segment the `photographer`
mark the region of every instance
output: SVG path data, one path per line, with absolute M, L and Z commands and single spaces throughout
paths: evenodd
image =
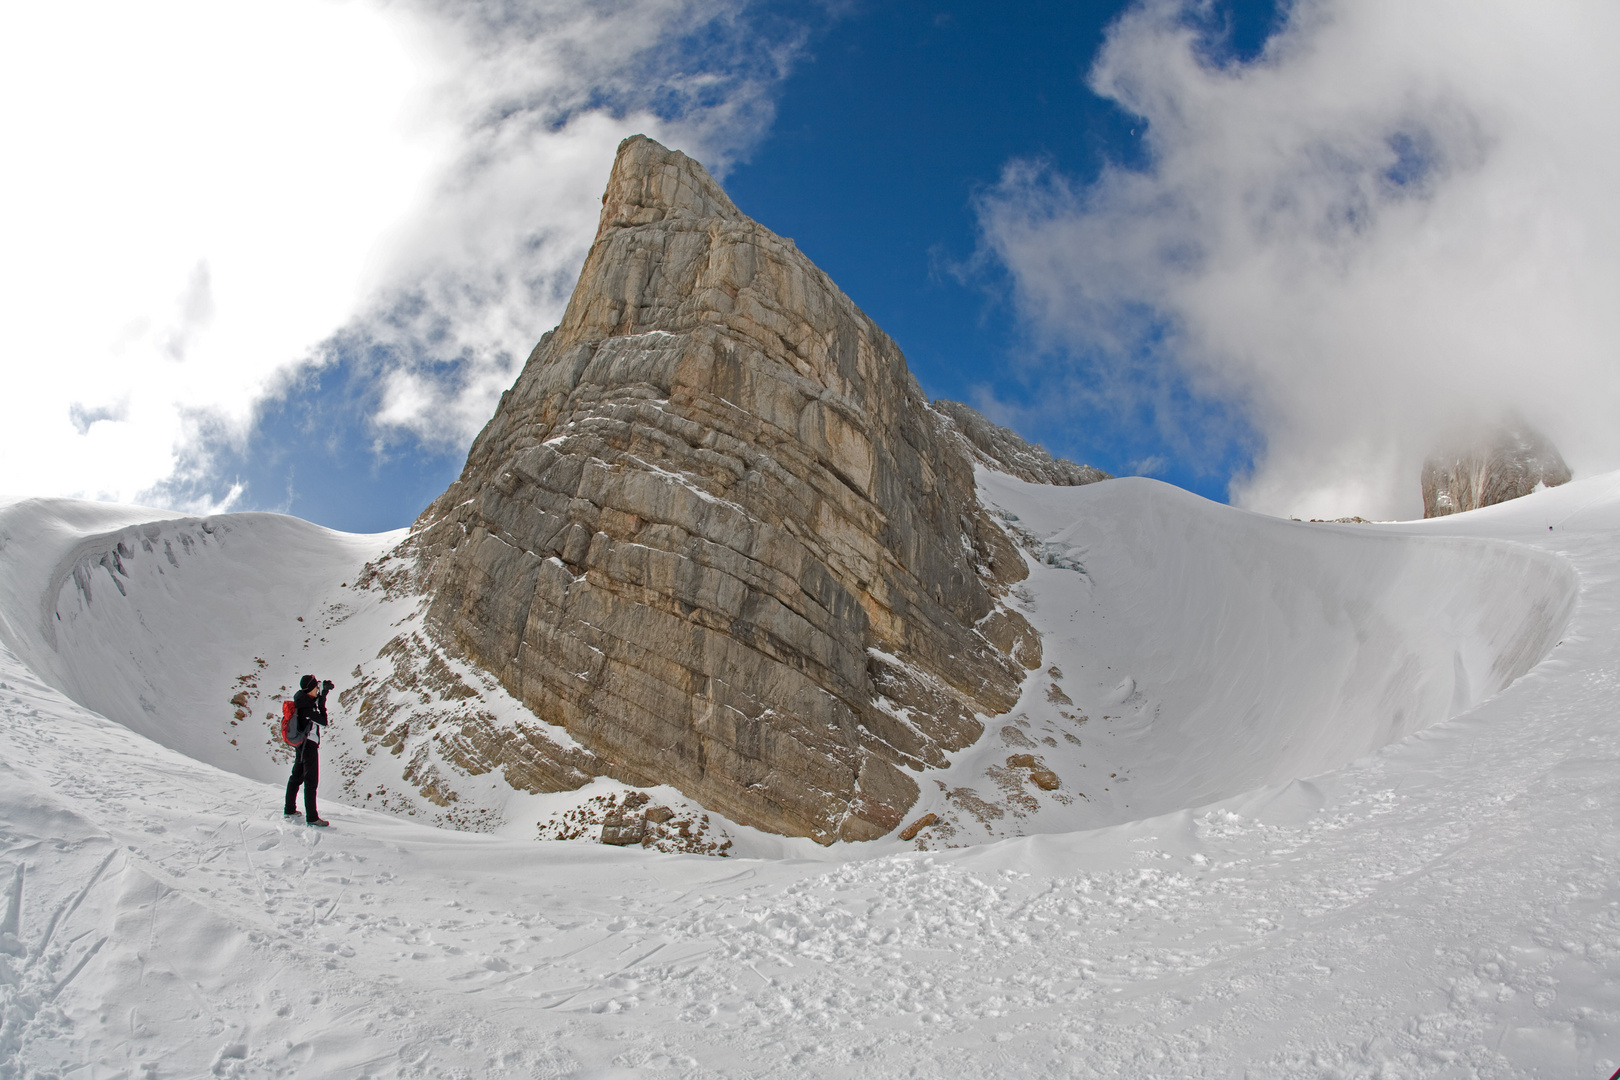
M 284 813 L 289 816 L 297 815 L 297 792 L 301 782 L 303 786 L 306 821 L 311 826 L 326 827 L 329 823 L 318 815 L 316 798 L 319 770 L 318 751 L 322 731 L 328 724 L 326 697 L 334 685 L 330 680 L 317 683 L 315 676 L 306 674 L 301 678 L 299 691 L 293 698 L 296 711 L 296 730 L 304 736 L 296 748 L 296 755 L 287 789 Z

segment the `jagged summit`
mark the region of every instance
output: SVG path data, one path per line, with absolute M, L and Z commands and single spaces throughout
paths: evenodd
M 939 399 L 932 402 L 932 408 L 950 419 L 966 441 L 974 459 L 989 468 L 1004 472 L 1030 482 L 1064 486 L 1078 486 L 1114 478 L 1109 474 L 1093 467 L 1054 457 L 1043 446 L 1029 443 L 1010 429 L 995 424 L 964 403 Z
M 1521 417 L 1511 416 L 1467 435 L 1455 434 L 1444 448 L 1431 455 L 1422 468 L 1421 481 L 1425 519 L 1476 509 L 1527 495 L 1541 487 L 1557 487 L 1572 479 L 1571 471 L 1552 442 Z
M 437 643 L 484 669 L 545 722 L 501 735 L 467 735 L 465 757 L 531 791 L 572 789 L 594 774 L 637 784 L 666 783 L 743 824 L 824 840 L 873 838 L 894 828 L 919 794 L 914 776 L 979 738 L 983 720 L 1013 706 L 1027 668 L 1040 664 L 1040 639 L 1002 595 L 1028 572 L 1021 554 L 978 502 L 968 442 L 925 398 L 893 342 L 793 245 L 742 214 L 698 162 L 640 136 L 622 142 L 604 198 L 600 229 L 562 323 L 542 339 L 471 451 L 462 476 L 420 518 L 411 537 Z
M 704 168 L 685 154 L 667 149 L 644 135 L 635 135 L 621 141 L 602 201 L 603 205 L 597 236 L 599 242 L 610 229 L 646 225 L 677 218 L 742 221 L 747 219 Z

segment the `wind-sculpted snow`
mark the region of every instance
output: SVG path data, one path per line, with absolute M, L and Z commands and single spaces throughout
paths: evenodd
M 1573 609 L 1579 587 L 1572 569 L 1560 558 L 1500 539 L 1426 535 L 1387 527 L 1287 522 L 1222 507 L 1154 481 L 1122 480 L 1076 488 L 1051 488 L 980 470 L 980 492 L 1036 556 L 1020 605 L 1042 635 L 1048 669 L 1031 679 L 1002 729 L 954 762 L 948 787 L 917 806 L 945 818 L 944 826 L 922 833 L 954 841 L 1086 827 L 1144 817 L 1327 771 L 1468 709 L 1522 676 L 1555 645 Z M 1049 791 L 1027 781 L 1037 767 L 1060 783 Z
M 1607 1077 L 1620 1062 L 1620 782 L 1620 583 L 1612 539 L 1620 527 L 1620 479 L 1604 478 L 1444 521 L 1444 530 L 1498 538 L 1475 548 L 1442 538 L 1441 522 L 1391 528 L 1395 542 L 1273 522 L 1248 530 L 1256 558 L 1239 578 L 1286 612 L 1287 555 L 1261 546 L 1267 534 L 1323 545 L 1351 582 L 1373 570 L 1356 548 L 1486 554 L 1500 570 L 1569 562 L 1583 591 L 1553 657 L 1462 714 L 1321 775 L 1114 827 L 925 853 L 843 844 L 813 860 L 717 860 L 446 832 L 333 798 L 329 833 L 284 822 L 277 789 L 197 762 L 73 704 L 0 649 L 0 918 L 0 1076 L 69 1075 L 363 1077 L 483 1076 L 970 1077 L 1034 1074 L 1068 1077 Z M 1141 607 L 1097 608 L 1124 627 L 1154 611 L 1152 580 L 1194 581 L 1124 527 L 1114 539 L 1075 528 L 1066 537 L 1082 570 L 1052 565 L 1032 600 L 1038 616 L 1062 579 L 1107 600 L 1112 581 Z M 53 511 L 55 554 L 35 567 L 15 545 L 27 524 L 6 517 L 5 619 L 17 625 L 15 567 L 46 576 L 81 536 L 123 529 L 70 506 Z M 1036 696 L 1056 679 L 1081 703 L 1129 681 L 1148 701 L 1162 694 L 1157 667 L 1109 671 L 1044 677 Z M 96 587 L 89 607 L 143 599 L 141 566 L 145 550 L 125 560 L 125 593 Z M 1037 545 L 1076 525 L 1022 510 Z M 1218 551 L 1219 516 L 1186 529 Z M 1100 713 L 1080 728 L 1083 743 L 1109 740 Z M 337 628 L 413 609 L 381 603 Z
M 269 717 L 308 664 L 324 664 L 323 674 L 340 675 L 358 659 L 369 658 L 377 646 L 337 668 L 322 634 L 360 606 L 343 585 L 398 536 L 351 536 L 271 513 L 164 519 L 160 511 L 53 500 L 31 500 L 0 506 L 0 535 L 14 561 L 0 577 L 0 595 L 6 600 L 0 638 L 42 676 L 75 701 L 185 755 L 264 781 L 286 771 L 283 760 L 267 752 Z M 246 688 L 255 707 L 251 710 L 230 700 Z M 272 658 L 278 670 L 263 674 Z
M 979 470 L 980 495 L 1034 557 L 1018 604 L 1042 634 L 1047 665 L 1026 682 L 1017 707 L 929 784 L 907 820 L 936 815 L 914 842 L 926 849 L 1128 821 L 1327 771 L 1467 709 L 1517 679 L 1556 642 L 1577 596 L 1574 574 L 1561 559 L 1503 540 L 1416 535 L 1379 526 L 1305 525 L 1238 512 L 1146 480 L 1054 489 Z M 273 514 L 140 522 L 143 510 L 37 500 L 0 508 L 10 572 L 0 576 L 7 643 L 72 699 L 184 754 L 261 781 L 278 780 L 287 762 L 272 733 L 280 702 L 304 670 L 339 680 L 338 721 L 327 744 L 330 792 L 441 825 L 522 836 L 596 834 L 550 827 L 612 793 L 530 794 L 524 760 L 501 761 L 502 732 L 521 724 L 528 735 L 510 745 L 551 745 L 558 762 L 582 755 L 563 730 L 539 723 L 487 675 L 435 650 L 420 631 L 424 604 L 383 557 L 399 536 L 351 537 Z M 745 854 L 781 849 L 718 818 L 713 846 L 736 838 Z
M 198 763 L 72 704 L 0 650 L 0 742 L 26 751 L 0 757 L 0 1075 L 395 1077 L 469 1076 L 842 1077 L 1308 1078 L 1607 1077 L 1620 1062 L 1620 726 L 1620 581 L 1612 539 L 1620 529 L 1620 477 L 1445 520 L 1445 526 L 1539 546 L 1574 567 L 1582 597 L 1552 657 L 1473 709 L 1326 774 L 1119 826 L 926 853 L 845 844 L 812 860 L 717 860 L 449 833 L 334 800 L 330 832 L 286 824 L 277 790 Z M 1101 593 L 1124 559 L 1089 545 L 1080 570 L 1051 568 Z M 1114 672 L 1065 686 L 1108 689 Z M 1442 534 L 1422 524 L 1390 531 L 1419 538 Z M 1153 693 L 1152 669 L 1131 678 Z
M 523 837 L 603 793 L 588 787 L 563 804 L 538 797 L 460 740 L 440 737 L 437 720 L 453 720 L 500 743 L 502 731 L 520 723 L 545 727 L 485 675 L 427 645 L 420 632 L 423 603 L 386 556 L 403 534 L 346 535 L 278 514 L 236 514 L 163 520 L 159 511 L 56 500 L 29 500 L 0 506 L 0 550 L 11 556 L 0 575 L 0 639 L 71 699 L 183 754 L 261 782 L 285 779 L 292 753 L 278 738 L 281 706 L 304 672 L 331 678 L 339 685 L 323 750 L 322 798 L 346 799 L 451 828 L 493 832 L 507 826 Z M 724 844 L 725 826 L 694 832 L 687 847 Z M 560 756 L 571 750 L 565 731 L 547 728 Z M 678 793 L 654 793 L 679 810 Z

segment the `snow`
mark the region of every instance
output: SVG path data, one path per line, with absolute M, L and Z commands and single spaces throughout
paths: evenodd
M 6 599 L 0 636 L 38 674 L 69 697 L 153 740 L 220 767 L 268 782 L 286 771 L 281 761 L 262 753 L 269 728 L 265 705 L 232 730 L 230 697 L 239 690 L 238 676 L 256 673 L 255 657 L 279 661 L 310 657 L 318 616 L 345 601 L 341 585 L 403 537 L 403 531 L 367 537 L 338 533 L 280 514 L 235 514 L 163 520 L 162 512 L 133 507 L 105 507 L 68 500 L 29 500 L 0 505 L 0 539 L 19 559 L 0 579 L 0 595 Z M 280 665 L 282 689 L 288 697 L 302 672 Z M 222 718 L 205 737 L 197 730 L 205 717 Z
M 257 654 L 267 683 L 284 681 L 415 617 L 416 601 L 354 590 L 355 573 L 398 539 L 346 537 L 267 515 L 166 522 L 142 510 L 29 501 L 0 512 L 0 1076 L 890 1076 L 1607 1077 L 1620 1063 L 1620 727 L 1620 475 L 1598 477 L 1440 521 L 1376 526 L 1295 524 L 1240 513 L 1145 480 L 1039 490 L 986 472 L 981 493 L 1058 560 L 1036 564 L 1018 602 L 1044 635 L 1046 657 L 1016 709 L 934 778 L 1006 808 L 983 826 L 940 791 L 932 806 L 956 815 L 956 847 L 917 852 L 895 840 L 821 850 L 783 845 L 777 858 L 706 858 L 533 840 L 533 823 L 491 836 L 453 831 L 354 805 L 323 783 L 324 832 L 280 818 L 280 772 L 260 743 L 225 751 L 218 692 Z M 1047 791 L 987 775 L 1012 750 L 1038 755 L 1063 783 Z M 99 558 L 126 538 L 122 594 Z M 184 533 L 198 546 L 176 567 L 161 554 Z M 89 566 L 87 601 L 71 572 Z
M 1155 481 L 1132 479 L 1066 489 L 1035 485 L 980 469 L 981 496 L 1062 559 L 1033 562 L 1021 609 L 1043 634 L 1044 672 L 1030 681 L 1012 714 L 992 722 L 1004 735 L 970 751 L 977 765 L 1013 749 L 1031 749 L 1082 797 L 1065 807 L 1012 802 L 991 833 L 1069 830 L 1140 818 L 1327 771 L 1471 707 L 1521 675 L 1553 647 L 1575 601 L 1577 578 L 1565 560 L 1520 544 L 1472 536 L 1436 536 L 1415 530 L 1295 523 L 1224 508 Z M 977 793 L 992 802 L 997 784 L 981 781 Z

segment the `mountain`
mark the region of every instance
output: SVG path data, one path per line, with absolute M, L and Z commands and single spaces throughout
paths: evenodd
M 1043 665 L 980 740 L 921 778 L 913 838 L 829 845 L 765 834 L 677 804 L 673 788 L 640 791 L 696 833 L 707 817 L 736 840 L 727 862 L 601 845 L 598 828 L 536 844 L 536 829 L 626 794 L 610 779 L 547 795 L 513 789 L 473 744 L 528 724 L 576 747 L 467 662 L 433 650 L 406 536 L 349 536 L 274 514 L 191 516 L 62 500 L 0 501 L 0 1000 L 0 1075 L 385 1076 L 465 1075 L 978 1076 L 1609 1076 L 1620 1057 L 1612 1006 L 1620 969 L 1614 926 L 1620 640 L 1620 474 L 1594 477 L 1466 515 L 1391 525 L 1310 525 L 1245 513 L 1144 478 L 1055 488 L 978 467 L 978 499 L 1023 547 L 1030 575 L 1007 594 L 1043 636 Z M 281 818 L 286 767 L 267 742 L 280 699 L 302 671 L 335 676 L 344 695 L 322 748 L 324 831 Z M 360 724 L 362 687 L 383 727 Z
M 1620 1059 L 1615 1009 L 1620 659 L 1620 473 L 1434 521 L 1316 526 L 1250 514 L 1144 478 L 1099 483 L 956 404 L 924 402 L 889 342 L 787 245 L 737 214 L 692 163 L 636 139 L 569 318 L 542 342 L 453 486 L 410 531 L 355 537 L 275 514 L 185 515 L 56 499 L 0 500 L 0 1056 L 0 1075 L 612 1075 L 1161 1076 L 1608 1075 Z M 322 754 L 323 831 L 281 817 L 287 754 L 274 735 L 280 702 L 305 671 L 340 684 Z
M 1452 439 L 1453 446 L 1431 455 L 1422 468 L 1421 480 L 1425 519 L 1472 510 L 1521 497 L 1539 489 L 1559 486 L 1568 482 L 1573 475 L 1557 449 L 1547 437 L 1517 416 L 1467 438 Z
M 1042 653 L 1039 638 L 1005 595 L 1028 572 L 1017 548 L 976 499 L 974 457 L 1016 453 L 1025 475 L 1062 473 L 1061 466 L 960 406 L 931 409 L 895 344 L 792 244 L 742 214 L 698 162 L 638 135 L 621 144 L 603 200 L 599 230 L 561 324 L 543 337 L 472 449 L 460 478 L 418 519 L 409 542 L 435 643 L 487 671 L 546 724 L 562 728 L 578 747 L 565 752 L 545 727 L 524 727 L 514 776 L 534 790 L 562 790 L 599 774 L 637 785 L 665 783 L 738 822 L 822 841 L 875 838 L 893 829 L 920 794 L 916 776 L 979 739 L 985 717 L 1007 712 Z M 1069 472 L 1067 483 L 1101 479 L 1102 473 Z
M 964 403 L 937 399 L 931 404 L 934 410 L 949 418 L 975 461 L 989 468 L 1029 482 L 1062 486 L 1078 486 L 1113 478 L 1109 474 L 1093 467 L 1054 457 L 1041 446 L 1029 444 L 1010 429 L 995 424 Z

